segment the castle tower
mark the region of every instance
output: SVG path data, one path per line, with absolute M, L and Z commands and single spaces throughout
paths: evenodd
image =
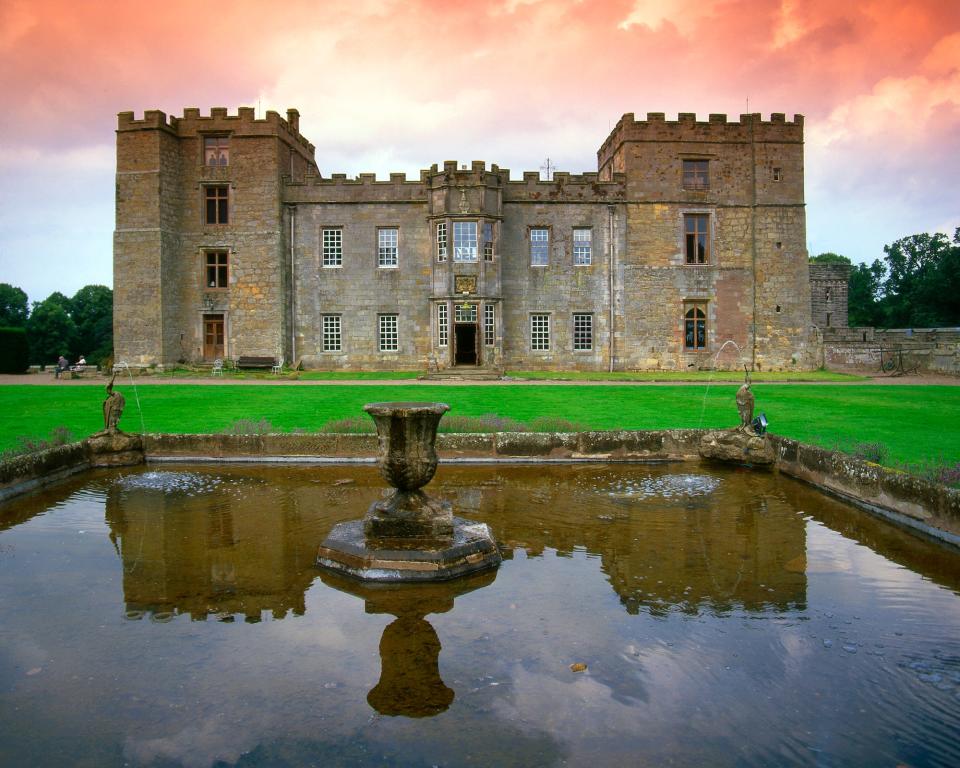
M 213 108 L 209 116 L 201 116 L 198 109 L 185 109 L 183 118 L 169 117 L 159 111 L 147 111 L 139 121 L 129 111 L 118 114 L 116 224 L 114 242 L 115 360 L 140 365 L 168 365 L 244 355 L 291 356 L 289 293 L 290 265 L 280 194 L 285 177 L 301 176 L 314 165 L 314 147 L 299 134 L 297 110 L 288 111 L 286 121 L 274 111 L 257 120 L 253 108 L 240 108 L 237 115 L 228 115 L 226 109 Z
M 810 366 L 812 359 L 803 184 L 803 117 L 797 114 L 791 123 L 780 113 L 763 122 L 758 114 L 741 115 L 739 122 L 728 122 L 725 114 L 712 114 L 704 123 L 690 113 L 681 113 L 676 121 L 666 121 L 663 113 L 649 113 L 646 120 L 636 121 L 633 114 L 625 114 L 597 153 L 601 180 L 620 172 L 626 175 L 627 243 L 623 266 L 623 293 L 637 301 L 627 301 L 624 319 L 625 340 L 634 350 L 624 367 L 738 367 L 742 362 L 761 369 Z

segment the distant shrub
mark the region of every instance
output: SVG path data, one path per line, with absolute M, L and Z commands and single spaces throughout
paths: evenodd
M 9 374 L 22 374 L 28 369 L 28 344 L 26 330 L 22 328 L 0 327 L 0 373 Z
M 239 419 L 234 421 L 221 432 L 221 434 L 248 435 L 258 435 L 269 434 L 276 431 L 270 421 L 264 418 L 257 421 L 246 419 Z
M 30 436 L 18 436 L 14 446 L 0 453 L 0 460 L 5 460 L 69 444 L 75 441 L 75 437 L 69 428 L 60 424 L 52 429 L 47 439 Z

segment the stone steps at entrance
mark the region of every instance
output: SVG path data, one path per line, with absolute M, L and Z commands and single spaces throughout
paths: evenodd
M 499 369 L 483 368 L 472 366 L 456 366 L 436 371 L 428 372 L 419 377 L 428 380 L 446 380 L 450 381 L 463 380 L 473 381 L 488 380 L 500 380 L 503 376 L 503 371 Z

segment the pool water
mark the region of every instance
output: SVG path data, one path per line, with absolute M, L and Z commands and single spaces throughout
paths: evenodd
M 321 572 L 313 565 L 317 547 L 334 524 L 359 517 L 384 489 L 374 467 L 162 465 L 91 473 L 0 507 L 0 766 L 603 766 L 960 765 L 960 555 L 879 522 L 810 488 L 780 475 L 679 465 L 442 466 L 428 490 L 453 502 L 456 514 L 489 524 L 506 557 L 499 570 L 440 585 L 375 588 Z

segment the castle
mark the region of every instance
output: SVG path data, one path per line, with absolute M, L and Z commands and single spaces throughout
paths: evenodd
M 287 363 L 328 370 L 558 369 L 583 370 L 681 369 L 748 364 L 757 369 L 811 368 L 816 358 L 805 235 L 803 117 L 744 115 L 736 122 L 719 113 L 702 122 L 688 112 L 669 122 L 662 113 L 624 114 L 598 151 L 598 172 L 578 174 L 525 172 L 519 179 L 497 165 L 445 163 L 420 172 L 419 178 L 325 175 L 317 168 L 314 146 L 300 134 L 297 110 L 256 118 L 253 108 L 212 109 L 209 116 L 189 108 L 178 119 L 157 111 L 118 114 L 114 280 L 115 359 L 134 365 L 162 365 L 247 356 L 283 357 Z

